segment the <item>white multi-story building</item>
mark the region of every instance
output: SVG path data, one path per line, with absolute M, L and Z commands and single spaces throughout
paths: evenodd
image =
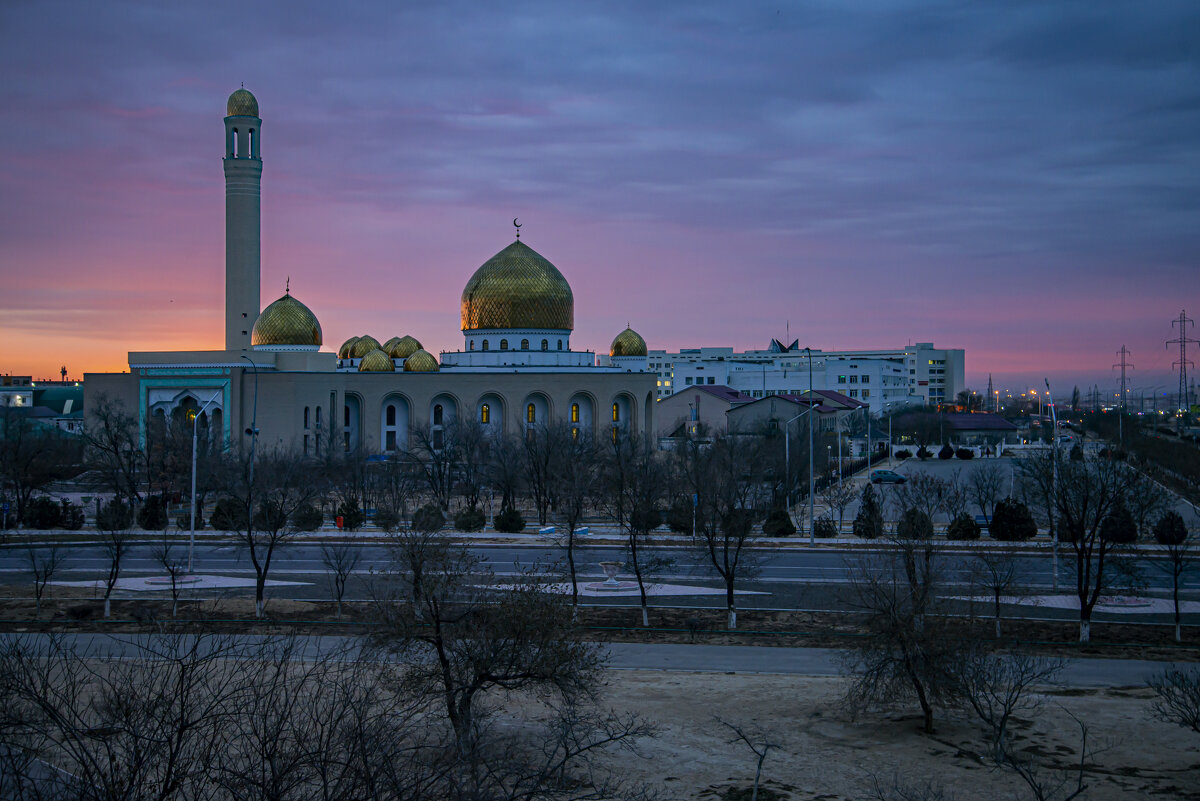
M 935 349 L 931 343 L 918 343 L 904 348 L 861 351 L 811 351 L 812 386 L 813 390 L 834 390 L 868 404 L 872 414 L 879 415 L 905 405 L 922 405 L 951 400 L 964 388 L 964 351 L 960 349 Z M 657 394 L 660 399 L 696 385 L 724 385 L 757 398 L 782 394 L 800 394 L 809 388 L 810 355 L 794 342 L 789 346 L 774 340 L 767 350 L 736 352 L 731 348 L 707 347 L 676 351 L 650 350 L 648 356 L 648 369 L 657 375 Z

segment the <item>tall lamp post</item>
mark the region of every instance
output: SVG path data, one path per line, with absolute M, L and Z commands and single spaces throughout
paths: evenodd
M 1046 394 L 1052 419 L 1053 438 L 1052 442 L 1053 452 L 1053 486 L 1051 497 L 1055 500 L 1050 509 L 1053 544 L 1052 557 L 1052 566 L 1053 574 L 1052 585 L 1054 590 L 1058 590 L 1058 548 L 1059 542 L 1058 527 L 1054 518 L 1059 478 L 1059 433 L 1058 435 L 1056 409 L 1050 393 L 1048 378 L 1045 378 Z
M 251 446 L 247 493 L 248 508 L 247 531 L 250 532 L 252 526 L 253 508 L 253 490 L 255 454 L 257 437 L 259 432 L 256 425 L 258 388 L 257 365 L 249 356 L 242 354 L 240 358 L 246 360 L 252 366 L 254 374 L 254 392 L 251 427 L 244 432 L 251 437 Z
M 787 504 L 789 511 L 791 507 L 790 461 L 790 424 L 804 416 L 809 414 L 812 410 L 811 405 L 809 409 L 789 419 L 784 423 L 785 439 L 785 492 Z M 810 499 L 811 497 L 811 469 L 810 471 Z M 810 448 L 810 458 L 811 456 L 811 446 Z
M 219 395 L 215 394 L 198 411 L 193 418 L 192 460 L 191 469 L 191 498 L 189 546 L 187 572 L 191 574 L 193 567 L 196 520 L 196 499 L 197 465 L 198 423 L 200 417 L 210 405 L 218 399 Z M 209 429 L 211 435 L 211 425 Z
M 810 416 L 808 422 L 809 441 L 808 445 L 809 455 L 809 511 L 810 545 L 815 545 L 814 494 L 814 458 L 813 425 L 814 417 Z M 812 404 L 814 400 L 813 388 L 812 357 L 811 347 L 805 347 L 808 361 L 808 370 L 809 386 L 808 390 L 809 412 L 813 409 Z

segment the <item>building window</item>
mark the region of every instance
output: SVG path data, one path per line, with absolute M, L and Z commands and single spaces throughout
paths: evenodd
M 612 420 L 615 424 L 620 421 L 620 409 L 619 404 L 614 402 L 612 405 Z
M 473 351 L 475 348 L 475 343 L 472 339 L 469 343 L 469 350 Z
M 574 402 L 571 406 L 570 415 L 570 419 L 572 423 L 579 423 L 579 404 Z
M 686 377 L 685 381 L 685 385 L 689 385 L 689 386 L 693 384 L 693 378 L 689 376 L 690 377 Z
M 529 350 L 529 339 L 521 339 L 521 350 Z
M 303 451 L 306 456 L 309 454 L 309 435 L 305 434 L 303 437 Z
M 532 424 L 536 422 L 536 409 L 534 403 L 529 403 L 527 406 L 527 423 Z
M 839 375 L 837 378 L 837 383 L 840 384 L 846 384 L 847 382 L 847 377 L 844 375 Z
M 849 396 L 853 398 L 857 398 L 858 396 L 858 390 L 856 389 L 851 389 L 849 392 Z
M 309 407 L 305 407 L 303 413 L 303 425 L 304 429 L 310 429 L 310 411 Z
M 480 424 L 490 424 L 490 405 L 485 403 L 481 405 L 480 414 Z
M 488 351 L 489 349 L 489 342 L 486 338 L 482 342 L 482 350 L 484 351 Z
M 854 384 L 858 383 L 858 376 L 856 375 L 851 375 L 849 378 L 849 383 Z
M 572 427 L 571 431 L 573 440 L 577 440 L 579 436 L 579 427 Z
M 863 389 L 861 395 L 862 398 L 868 398 L 870 395 L 870 390 L 868 389 Z
M 544 351 L 548 351 L 548 340 L 544 339 L 541 342 L 541 350 Z
M 396 450 L 396 432 L 393 430 L 387 430 L 385 437 L 385 450 L 390 451 Z
M 563 350 L 562 340 L 560 338 L 557 342 L 557 348 L 559 351 Z
M 444 413 L 443 407 L 440 403 L 434 406 L 433 413 L 433 423 L 435 426 L 439 426 L 443 425 Z
M 322 426 L 321 411 L 321 407 L 317 406 L 315 410 L 315 427 L 319 430 Z
M 865 384 L 869 383 L 870 379 L 870 376 L 866 375 L 862 375 L 864 376 L 861 376 L 861 383 Z
M 500 341 L 500 348 L 503 352 L 508 349 L 508 342 L 505 338 Z
M 396 426 L 396 407 L 393 405 L 387 405 L 385 416 L 387 426 Z
M 709 376 L 707 382 L 710 386 L 715 384 L 715 376 Z

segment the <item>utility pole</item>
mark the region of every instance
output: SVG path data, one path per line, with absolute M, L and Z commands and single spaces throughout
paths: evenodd
M 1124 344 L 1117 353 L 1121 360 L 1113 365 L 1113 369 L 1120 367 L 1120 391 L 1119 395 L 1120 399 L 1119 414 L 1119 441 L 1122 447 L 1124 446 L 1123 435 L 1123 419 L 1126 413 L 1127 393 L 1127 369 L 1131 369 L 1135 366 L 1127 360 L 1131 354 Z
M 1179 336 L 1175 339 L 1165 341 L 1165 347 L 1169 348 L 1173 344 L 1178 344 L 1180 351 L 1179 359 L 1171 365 L 1179 367 L 1179 376 L 1178 403 L 1181 414 L 1177 418 L 1177 429 L 1182 432 L 1183 416 L 1189 412 L 1191 407 L 1187 371 L 1189 364 L 1195 365 L 1187 359 L 1187 345 L 1192 344 L 1200 344 L 1200 340 L 1187 337 L 1187 327 L 1190 323 L 1194 330 L 1194 321 L 1186 316 L 1185 310 L 1181 310 L 1179 317 L 1172 321 L 1172 329 L 1178 324 L 1179 330 Z

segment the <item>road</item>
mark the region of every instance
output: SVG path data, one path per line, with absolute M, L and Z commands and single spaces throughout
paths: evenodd
M 752 552 L 761 570 L 757 579 L 739 586 L 748 593 L 738 598 L 741 609 L 848 610 L 851 575 L 864 558 L 870 559 L 877 548 L 860 543 L 853 547 L 771 547 Z M 299 540 L 276 551 L 269 578 L 298 584 L 270 588 L 269 597 L 320 600 L 329 599 L 328 576 L 320 544 Z M 562 558 L 562 550 L 531 536 L 529 545 L 472 544 L 472 551 L 499 576 L 511 576 L 536 563 L 546 565 Z M 671 562 L 653 581 L 688 587 L 719 587 L 701 554 L 681 540 L 677 546 L 653 549 L 653 554 Z M 255 574 L 243 551 L 232 543 L 203 541 L 196 545 L 195 572 L 200 575 L 249 578 Z M 348 600 L 369 599 L 371 582 L 390 567 L 389 547 L 374 538 L 351 541 L 361 557 L 347 588 Z M 56 581 L 95 581 L 107 571 L 108 560 L 100 546 L 91 544 L 70 545 Z M 944 574 L 955 594 L 967 594 L 977 553 L 995 546 L 982 542 L 971 549 L 946 552 Z M 1040 593 L 1052 593 L 1051 559 L 1048 548 L 1014 557 L 1025 584 Z M 625 561 L 623 549 L 610 545 L 581 545 L 576 558 L 581 583 L 602 580 L 601 561 Z M 122 576 L 130 578 L 163 575 L 152 544 L 143 541 L 131 548 L 122 565 Z M 28 582 L 27 550 L 10 546 L 0 549 L 0 583 Z M 684 591 L 651 600 L 655 606 L 721 607 L 721 596 L 688 594 Z M 1144 559 L 1149 594 L 1164 598 L 1170 585 L 1160 559 Z M 1096 620 L 1166 622 L 1163 611 L 1098 613 Z M 1021 607 L 1022 616 L 1066 620 L 1078 617 L 1076 610 L 1046 607 Z M 1067 594 L 1074 585 L 1065 549 L 1059 558 L 1059 591 Z M 1185 598 L 1200 598 L 1200 575 L 1185 576 Z M 585 603 L 636 604 L 636 597 L 609 596 L 585 599 Z M 221 590 L 221 595 L 252 593 L 252 589 Z M 212 597 L 201 590 L 191 590 L 184 597 Z M 1200 624 L 1200 614 L 1188 614 L 1184 622 Z M 148 597 L 143 593 L 122 593 L 127 597 Z
M 764 674 L 808 676 L 837 676 L 843 673 L 838 664 L 836 651 L 829 649 L 665 644 L 651 643 L 611 643 L 602 645 L 610 669 L 679 672 Z M 1071 688 L 1141 686 L 1150 676 L 1164 667 L 1164 663 L 1142 660 L 1096 659 L 1066 659 L 1058 682 Z M 118 659 L 133 657 L 141 653 L 137 644 L 150 641 L 147 635 L 59 634 L 65 645 L 96 657 Z M 301 658 L 312 659 L 357 652 L 359 640 L 351 637 L 320 636 L 305 638 L 300 649 Z M 0 643 L 18 639 L 45 643 L 50 634 L 0 634 Z M 267 638 L 260 635 L 236 635 L 237 640 L 248 645 L 262 644 Z

